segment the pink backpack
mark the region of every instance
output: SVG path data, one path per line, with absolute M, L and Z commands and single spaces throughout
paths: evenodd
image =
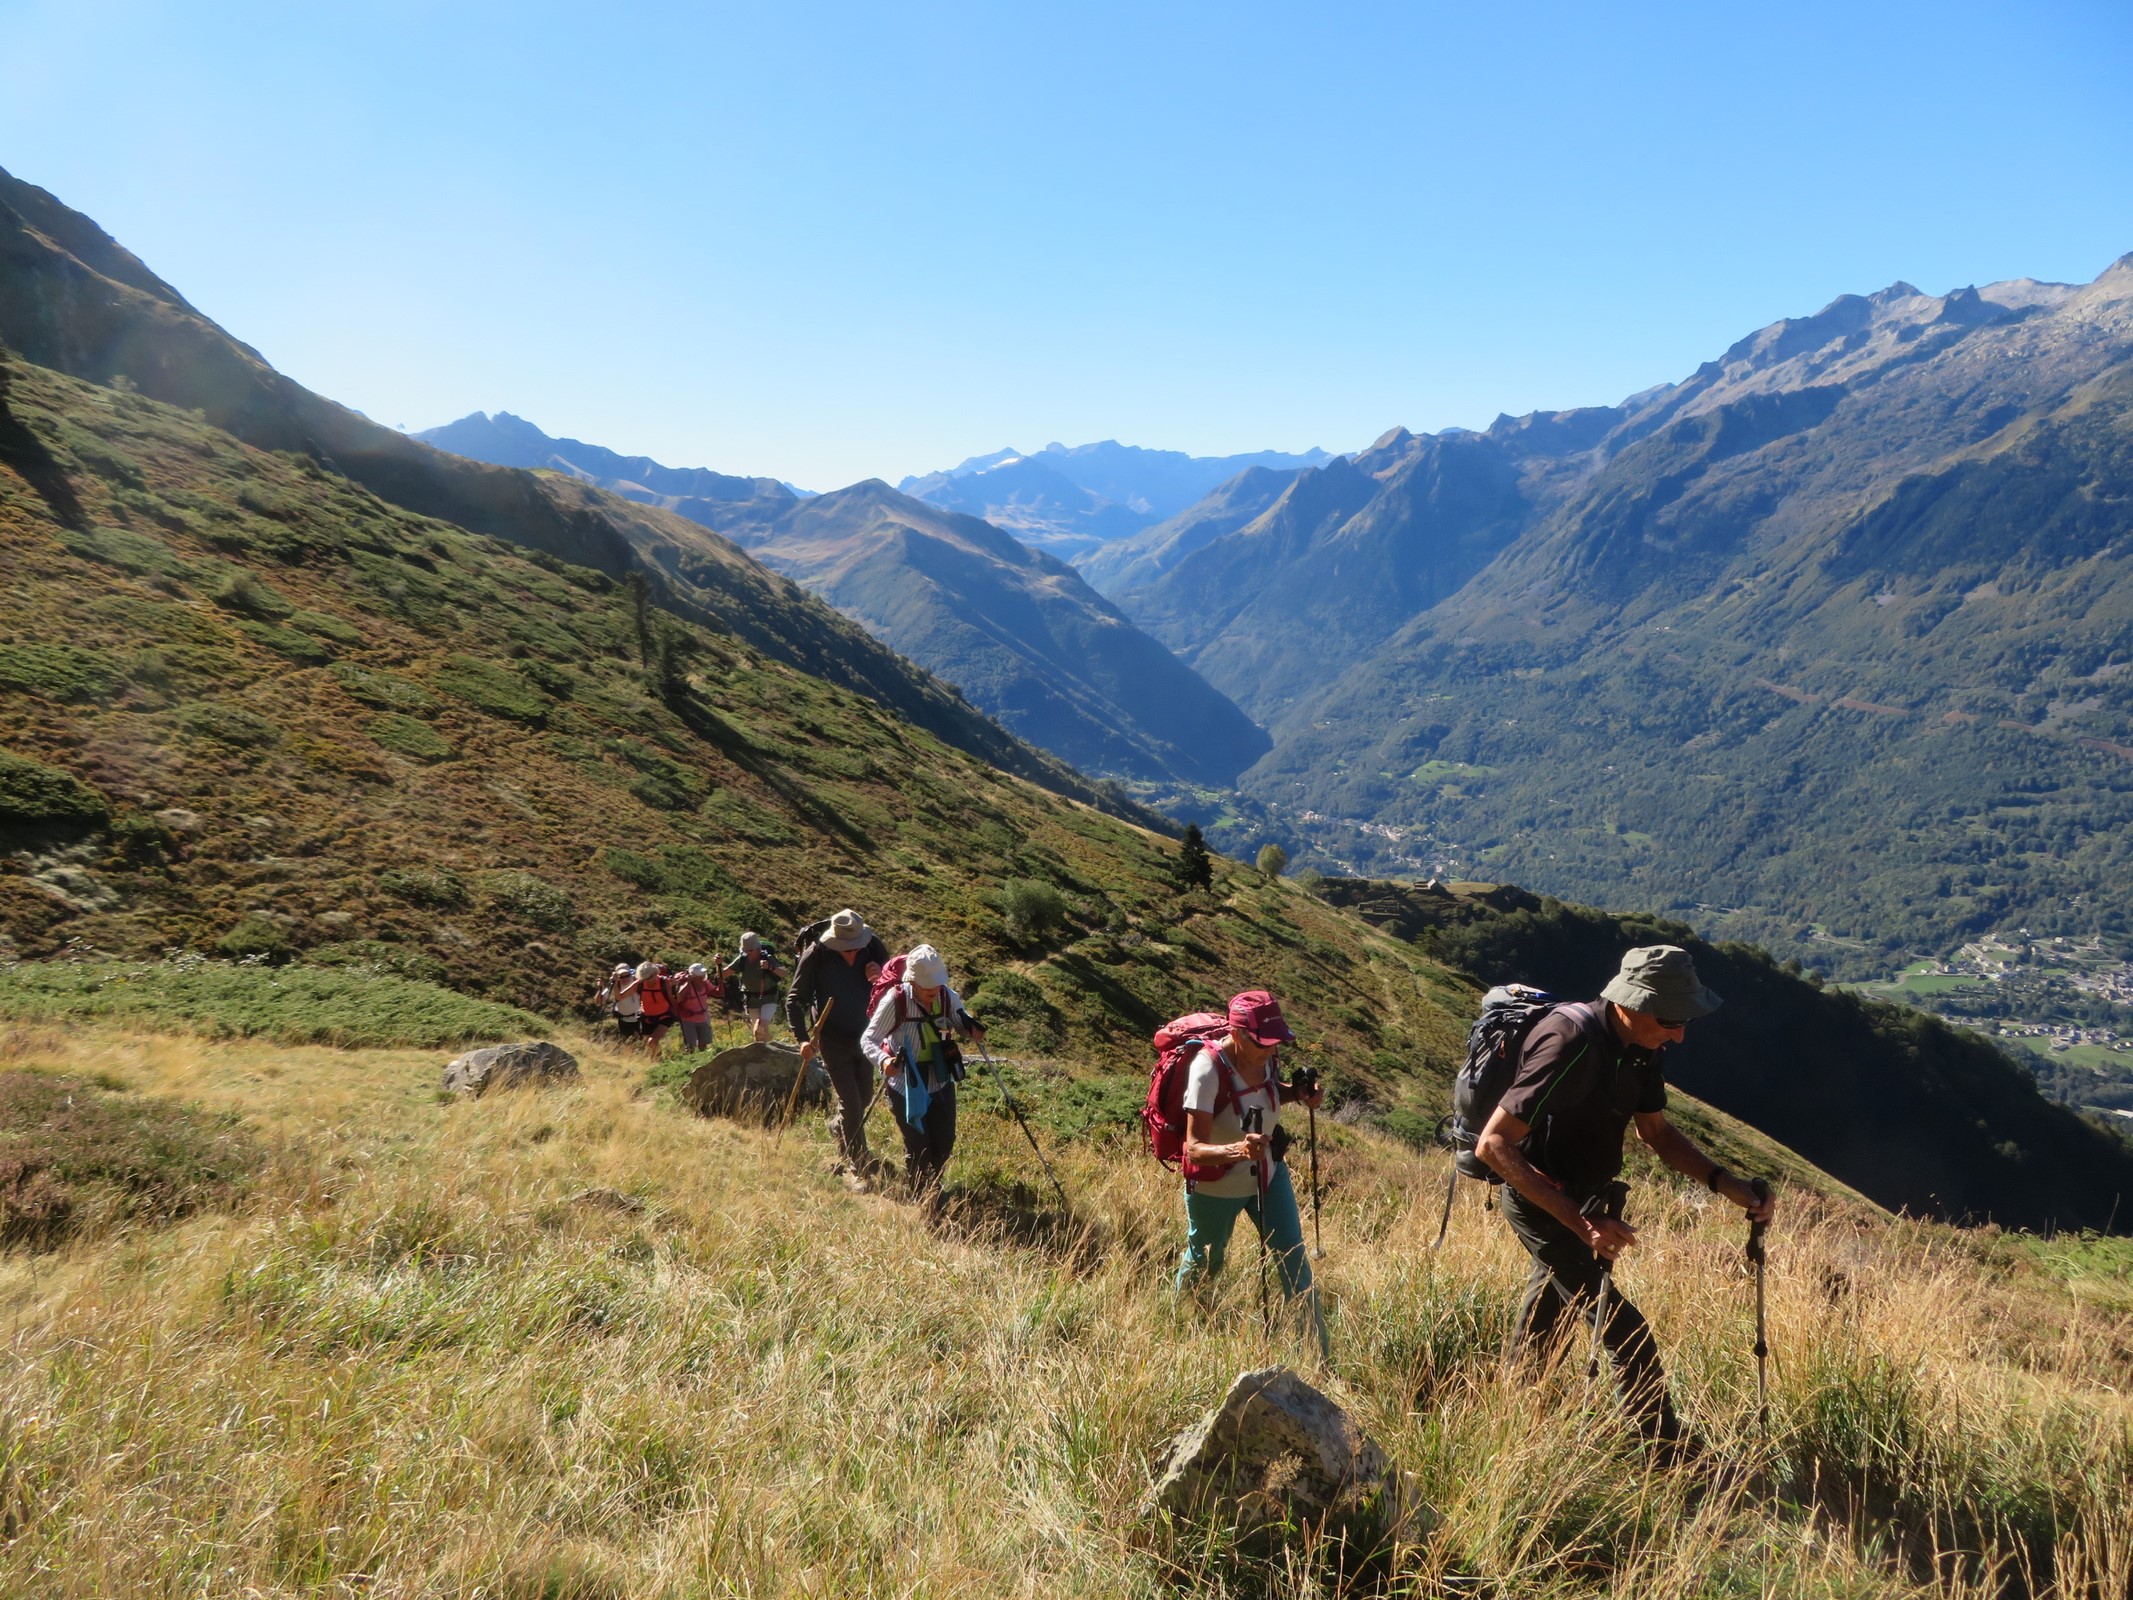
M 1229 1031 L 1227 1014 L 1193 1013 L 1177 1018 L 1156 1030 L 1152 1040 L 1157 1056 L 1141 1117 L 1151 1154 L 1164 1166 L 1180 1172 L 1187 1181 L 1211 1181 L 1225 1175 L 1233 1164 L 1206 1166 L 1186 1160 L 1183 1150 L 1187 1124 L 1183 1101 L 1191 1061 L 1198 1048 L 1210 1048 Z M 1217 1083 L 1216 1108 L 1238 1106 L 1241 1090 L 1226 1059 L 1215 1051 Z

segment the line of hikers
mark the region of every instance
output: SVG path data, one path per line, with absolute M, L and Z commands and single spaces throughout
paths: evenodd
M 685 1051 L 709 1049 L 713 1008 L 748 1018 L 755 1041 L 767 1042 L 779 1009 L 777 993 L 784 972 L 775 954 L 755 932 L 746 932 L 732 961 L 693 964 L 678 972 L 658 960 L 618 963 L 594 994 L 593 1004 L 611 1018 L 621 1039 L 657 1056 L 670 1033 L 678 1028 Z
M 1623 1215 L 1623 1145 L 1631 1126 L 1660 1161 L 1743 1210 L 1752 1224 L 1748 1256 L 1761 1270 L 1761 1234 L 1775 1212 L 1769 1185 L 1731 1173 L 1669 1121 L 1662 1053 L 1720 1005 L 1680 946 L 1633 948 L 1594 1001 L 1568 1001 L 1515 984 L 1490 991 L 1472 1031 L 1443 1139 L 1456 1153 L 1437 1244 L 1442 1244 L 1460 1174 L 1500 1186 L 1503 1218 L 1532 1261 L 1511 1344 L 1529 1374 L 1559 1357 L 1572 1320 L 1585 1322 L 1596 1343 L 1588 1383 L 1605 1346 L 1618 1393 L 1638 1434 L 1673 1459 L 1697 1449 L 1673 1406 L 1649 1323 L 1613 1282 L 1613 1265 L 1638 1239 Z M 1238 1219 L 1248 1218 L 1260 1238 L 1263 1315 L 1269 1262 L 1284 1299 L 1322 1360 L 1330 1360 L 1329 1340 L 1287 1157 L 1294 1138 L 1282 1122 L 1283 1106 L 1301 1106 L 1310 1118 L 1313 1205 L 1316 1212 L 1316 1115 L 1326 1093 L 1320 1073 L 1299 1061 L 1284 1077 L 1280 1052 L 1299 1043 L 1271 992 L 1256 988 L 1233 995 L 1224 1012 L 1187 1014 L 1155 1032 L 1156 1061 L 1142 1118 L 1152 1153 L 1182 1178 L 1185 1237 L 1172 1288 L 1196 1296 L 1222 1271 Z M 801 1072 L 819 1058 L 832 1086 L 829 1126 L 840 1171 L 853 1189 L 871 1189 L 882 1171 L 865 1134 L 878 1068 L 903 1143 L 911 1194 L 939 1204 L 941 1176 L 953 1153 L 964 1041 L 984 1049 L 985 1032 L 950 984 L 946 959 L 927 943 L 895 957 L 854 909 L 806 929 L 784 1003 L 785 1022 L 800 1045 Z M 776 965 L 752 933 L 724 974 L 753 959 L 765 973 Z M 774 1003 L 754 1001 L 756 1038 L 765 1038 Z M 1764 1359 L 1759 1287 L 1756 1358 Z M 650 963 L 635 970 L 641 995 Z

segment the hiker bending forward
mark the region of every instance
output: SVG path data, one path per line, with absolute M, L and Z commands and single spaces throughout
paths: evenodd
M 825 933 L 798 960 L 786 999 L 786 1021 L 801 1045 L 803 1069 L 818 1053 L 809 1032 L 825 1006 L 834 1001 L 822 1028 L 819 1050 L 834 1093 L 829 1128 L 840 1151 L 840 1166 L 852 1186 L 865 1186 L 874 1176 L 874 1162 L 868 1148 L 864 1121 L 873 1092 L 873 1068 L 860 1043 L 869 1016 L 872 980 L 889 958 L 886 948 L 854 909 L 837 911 Z
M 1284 1095 L 1314 1109 L 1322 1100 L 1322 1086 L 1300 1096 L 1273 1076 L 1277 1046 L 1295 1039 L 1271 993 L 1259 990 L 1238 993 L 1229 1003 L 1227 1036 L 1204 1045 L 1188 1066 L 1183 1102 L 1186 1115 L 1183 1159 L 1187 1238 L 1175 1284 L 1180 1292 L 1220 1272 L 1238 1215 L 1248 1215 L 1277 1263 L 1284 1296 L 1302 1301 L 1322 1359 L 1329 1359 L 1329 1347 L 1306 1249 L 1294 1187 L 1275 1138 Z
M 936 1189 L 954 1147 L 958 1085 L 964 1076 L 962 1057 L 953 1040 L 965 1037 L 982 1043 L 984 1031 L 967 1013 L 958 994 L 949 986 L 945 961 L 933 947 L 921 943 L 905 957 L 905 980 L 882 995 L 861 1041 L 868 1058 L 883 1070 L 890 1106 L 903 1139 L 908 1175 L 914 1194 L 924 1195 Z
M 1514 1336 L 1521 1354 L 1530 1360 L 1552 1351 L 1572 1310 L 1590 1323 L 1599 1317 L 1602 1273 L 1637 1240 L 1634 1227 L 1619 1219 L 1580 1210 L 1618 1178 L 1628 1125 L 1664 1163 L 1766 1222 L 1775 1205 L 1703 1153 L 1668 1120 L 1661 1054 L 1693 1020 L 1715 1011 L 1721 999 L 1701 984 L 1686 949 L 1660 945 L 1631 949 L 1598 1001 L 1562 1006 L 1535 1025 L 1525 1041 L 1516 1073 L 1478 1138 L 1475 1152 L 1505 1180 L 1502 1215 L 1533 1261 Z M 1679 1451 L 1687 1447 L 1649 1326 L 1634 1304 L 1610 1281 L 1604 1326 L 1594 1330 L 1609 1352 L 1618 1391 L 1638 1431 L 1650 1442 Z

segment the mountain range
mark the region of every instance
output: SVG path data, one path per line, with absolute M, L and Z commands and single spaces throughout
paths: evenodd
M 1052 442 L 1041 452 L 1026 455 L 1010 448 L 967 459 L 955 468 L 902 480 L 899 490 L 942 507 L 981 517 L 1032 545 L 1079 566 L 1113 543 L 1175 516 L 1239 473 L 1251 469 L 1290 473 L 1332 459 L 1318 448 L 1299 453 L 1265 451 L 1218 457 L 1194 457 L 1181 452 L 1126 446 L 1110 440 L 1072 447 Z
M 1360 455 L 1302 471 L 1282 486 L 1236 482 L 1171 523 L 1169 541 L 1090 571 L 1123 608 L 1271 731 L 1275 747 L 1241 782 L 1309 844 L 1313 817 L 1364 824 L 1381 842 L 1377 866 L 1509 877 L 1592 903 L 1672 906 L 1713 931 L 1755 938 L 1836 971 L 1871 971 L 1897 952 L 1939 952 L 1989 927 L 2128 932 L 2133 900 L 2133 257 L 2084 286 L 2011 281 L 1929 296 L 1904 283 L 1759 330 L 1689 377 L 1608 407 L 1500 418 L 1487 430 L 1387 435 Z
M 1069 566 L 976 517 L 954 513 L 872 481 L 806 498 L 773 479 L 738 477 L 698 468 L 672 468 L 573 440 L 551 438 L 520 417 L 477 413 L 416 437 L 477 459 L 549 469 L 641 504 L 655 505 L 716 530 L 867 627 L 877 638 L 938 676 L 1015 734 L 1089 773 L 1176 785 L 1224 787 L 1270 747 L 1266 737 L 1239 709 L 1089 587 Z

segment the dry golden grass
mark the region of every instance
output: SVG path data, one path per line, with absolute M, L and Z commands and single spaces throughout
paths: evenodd
M 954 1182 L 972 1197 L 942 1228 L 887 1196 L 851 1197 L 829 1177 L 818 1127 L 786 1138 L 684 1115 L 643 1084 L 643 1061 L 586 1045 L 582 1086 L 440 1103 L 437 1052 L 357 1052 L 17 1028 L 0 1039 L 0 1064 L 51 1067 L 243 1112 L 280 1155 L 243 1210 L 0 1263 L 7 1346 L 0 1421 L 0 1593 L 19 1595 L 947 1596 L 1241 1594 L 1977 1595 L 2048 1560 L 2070 1593 L 2123 1596 L 2133 1572 L 2132 1319 L 2009 1265 L 1986 1244 L 1819 1204 L 1790 1213 L 1772 1243 L 1773 1442 L 1758 1442 L 1741 1230 L 1691 1197 L 1639 1187 L 1644 1242 L 1621 1276 L 1658 1327 L 1682 1403 L 1734 1474 L 1653 1469 L 1582 1396 L 1582 1354 L 1541 1389 L 1506 1387 L 1497 1360 L 1524 1259 L 1469 1191 L 1442 1254 L 1430 1253 L 1442 1167 L 1342 1129 L 1323 1268 L 1339 1362 L 1327 1385 L 1356 1411 L 1445 1518 L 1436 1533 L 1348 1579 L 1325 1553 L 1257 1566 L 1214 1542 L 1141 1532 L 1134 1511 L 1165 1442 L 1246 1367 L 1302 1355 L 1261 1335 L 1250 1245 L 1210 1309 L 1174 1306 L 1161 1289 L 1180 1230 L 1173 1184 L 1130 1151 L 1058 1151 L 1080 1228 L 1053 1233 L 1012 1201 L 1022 1138 L 973 1079 Z M 1999 1525 L 1997 1552 L 1933 1555 Z M 573 1197 L 600 1187 L 643 1201 L 638 1211 Z

